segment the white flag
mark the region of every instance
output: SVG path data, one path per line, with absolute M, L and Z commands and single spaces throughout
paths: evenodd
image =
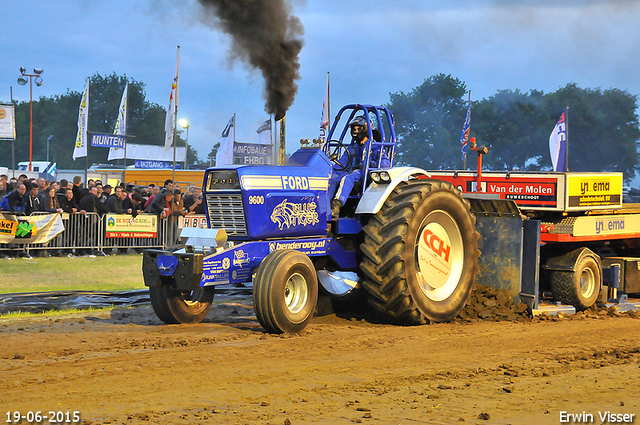
M 549 137 L 549 145 L 553 168 L 554 171 L 559 171 L 563 172 L 567 170 L 568 165 L 566 160 L 567 156 L 566 154 L 567 144 L 567 133 L 566 116 L 567 110 L 565 109 Z
M 175 76 L 172 85 L 169 105 L 165 121 L 165 150 L 169 150 L 173 144 L 175 125 L 174 121 L 176 116 L 176 112 L 178 105 L 179 70 L 179 55 L 180 51 L 178 46 Z
M 126 129 L 127 123 L 126 124 L 127 115 L 126 113 L 127 107 L 128 83 L 127 81 L 122 97 L 118 112 L 118 116 L 116 122 L 114 130 L 114 135 L 120 135 L 124 136 L 126 133 Z M 120 159 L 124 159 L 124 149 L 120 148 L 110 148 L 108 158 L 108 160 Z
M 262 144 L 271 145 L 271 119 L 269 119 L 264 122 L 257 130 L 259 140 L 258 143 Z
M 319 134 L 319 138 L 325 140 L 328 135 L 329 129 L 329 73 L 327 73 L 327 83 L 324 101 L 322 111 L 321 122 Z
M 223 131 L 220 139 L 219 140 L 220 146 L 216 154 L 216 166 L 219 166 L 233 164 L 233 148 L 235 140 L 235 113 L 228 123 Z
M 80 157 L 87 157 L 87 136 L 89 113 L 89 94 L 90 80 L 87 79 L 86 87 L 80 103 L 78 121 L 78 129 L 75 146 L 73 153 L 73 160 Z

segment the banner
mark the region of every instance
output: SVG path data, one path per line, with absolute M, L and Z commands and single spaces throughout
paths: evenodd
M 102 147 L 119 148 L 117 147 L 124 148 L 125 138 L 124 136 L 106 134 L 98 133 L 93 133 L 91 136 L 91 147 Z
M 184 216 L 178 216 L 178 228 L 192 227 L 207 228 L 207 222 L 206 215 L 188 215 Z
M 89 95 L 90 79 L 87 79 L 86 87 L 80 103 L 78 121 L 78 129 L 75 147 L 73 153 L 73 160 L 80 157 L 87 157 L 87 137 L 89 114 L 88 106 L 89 104 Z
M 6 139 L 15 140 L 16 136 L 15 127 L 15 114 L 14 105 L 10 104 L 0 104 L 0 139 Z
M 112 214 L 106 214 L 106 238 L 157 238 L 157 216 L 149 214 L 140 214 L 135 217 L 127 214 Z
M 142 160 L 173 161 L 173 151 L 166 151 L 163 146 L 153 145 L 144 145 L 127 143 L 126 147 L 127 155 L 127 159 Z M 186 147 L 176 147 L 176 162 L 184 162 L 186 159 Z M 114 152 L 115 156 L 109 158 L 110 160 L 115 159 L 124 159 L 124 149 L 119 149 Z
M 123 142 L 123 146 L 112 146 L 109 152 L 108 160 L 112 160 L 112 155 L 117 157 L 119 149 L 124 148 L 124 143 L 126 143 L 126 139 L 124 137 L 126 135 L 127 119 L 127 105 L 128 85 L 128 81 L 124 89 L 121 101 L 118 112 L 118 117 L 116 121 L 113 134 L 116 135 L 123 136 Z M 122 156 L 124 157 L 124 152 L 122 152 Z
M 35 244 L 46 243 L 64 230 L 64 225 L 60 213 L 28 216 L 19 216 L 0 213 L 0 243 L 5 244 Z
M 165 150 L 169 150 L 173 144 L 175 125 L 175 120 L 177 112 L 178 102 L 179 71 L 179 66 L 180 48 L 178 45 L 177 55 L 175 76 L 172 83 L 169 106 L 167 110 L 165 121 Z
M 216 156 L 216 166 L 220 166 L 233 164 L 233 148 L 235 140 L 235 113 L 228 123 L 223 131 L 220 139 L 219 140 L 220 145 L 217 151 Z
M 549 148 L 553 167 L 553 171 L 561 171 L 563 172 L 568 170 L 567 157 L 567 131 L 566 118 L 567 110 L 565 109 L 549 137 Z
M 233 151 L 234 157 L 234 163 L 249 165 L 271 165 L 272 161 L 272 145 L 268 144 L 258 144 L 238 143 L 234 143 Z

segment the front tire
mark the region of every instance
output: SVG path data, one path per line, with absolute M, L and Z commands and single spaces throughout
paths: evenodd
M 204 319 L 210 310 L 214 295 L 214 286 L 200 287 L 194 291 L 179 291 L 174 284 L 166 283 L 161 286 L 149 288 L 152 307 L 159 319 L 168 324 L 178 324 L 199 323 Z
M 468 300 L 477 272 L 477 262 L 479 254 L 477 247 L 478 234 L 475 229 L 475 217 L 469 212 L 469 204 L 451 184 L 435 180 L 412 180 L 398 185 L 386 201 L 380 212 L 373 216 L 365 228 L 365 238 L 361 247 L 363 254 L 361 269 L 365 276 L 363 286 L 369 295 L 369 303 L 375 308 L 396 323 L 407 325 L 449 321 L 456 317 Z
M 302 331 L 311 319 L 317 303 L 318 295 L 318 285 L 315 267 L 307 255 L 295 250 L 272 251 L 262 262 L 255 277 L 253 295 L 256 315 L 261 325 L 270 333 L 296 333 Z

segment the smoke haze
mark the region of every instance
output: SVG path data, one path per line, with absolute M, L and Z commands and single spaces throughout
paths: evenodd
M 217 19 L 205 23 L 232 36 L 232 58 L 240 60 L 261 71 L 265 81 L 266 113 L 275 114 L 276 120 L 281 119 L 292 104 L 298 89 L 295 80 L 299 79 L 299 54 L 303 45 L 302 38 L 304 31 L 303 26 L 298 18 L 290 15 L 290 5 L 284 0 L 198 0 L 207 10 L 214 13 Z

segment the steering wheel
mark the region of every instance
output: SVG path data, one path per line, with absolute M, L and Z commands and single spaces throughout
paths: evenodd
M 325 155 L 326 153 L 333 165 L 333 169 L 336 171 L 343 171 L 347 169 L 352 159 L 352 155 L 347 147 L 342 141 L 338 140 L 331 140 L 325 143 L 324 149 Z M 339 162 L 340 157 L 341 157 L 344 151 L 347 155 L 347 161 L 344 165 Z

